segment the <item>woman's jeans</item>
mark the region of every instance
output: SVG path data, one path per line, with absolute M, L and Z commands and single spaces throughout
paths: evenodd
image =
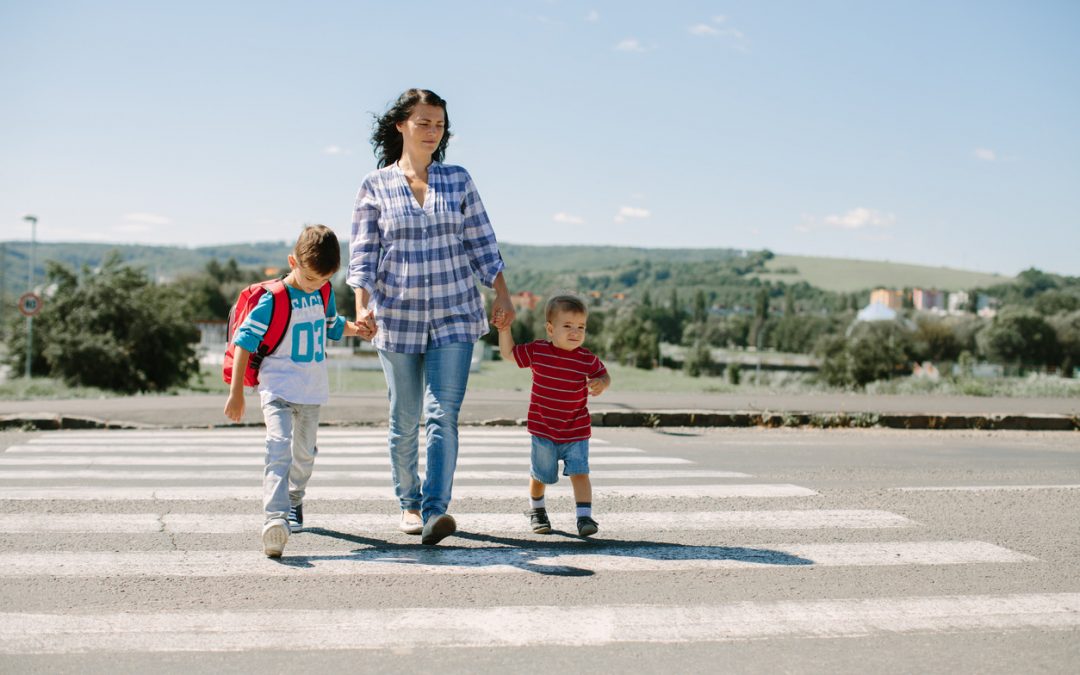
M 467 385 L 474 344 L 470 343 L 453 343 L 418 354 L 412 354 L 378 351 L 388 387 L 390 418 L 388 441 L 394 486 L 402 510 L 420 510 L 423 521 L 446 512 L 450 501 L 458 451 L 458 416 Z M 426 471 L 422 486 L 418 474 L 418 436 L 421 406 L 426 420 Z
M 266 429 L 266 447 L 263 494 L 263 501 L 266 521 L 287 518 L 291 506 L 302 503 L 307 484 L 311 476 L 317 451 L 316 440 L 320 410 L 320 405 L 290 403 L 280 398 L 274 398 L 262 406 Z

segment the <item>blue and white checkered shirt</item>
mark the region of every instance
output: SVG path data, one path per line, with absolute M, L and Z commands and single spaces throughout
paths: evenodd
M 404 353 L 417 353 L 456 342 L 475 342 L 489 330 L 482 297 L 475 283 L 474 273 L 485 286 L 491 287 L 504 266 L 491 224 L 469 173 L 461 167 L 434 162 L 428 166 L 428 188 L 423 207 L 418 204 L 402 170 L 396 163 L 368 174 L 358 192 L 353 217 L 347 283 L 354 288 L 368 289 L 378 328 L 372 344 L 379 350 Z

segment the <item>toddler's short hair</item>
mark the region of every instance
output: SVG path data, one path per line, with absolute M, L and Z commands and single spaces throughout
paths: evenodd
M 293 254 L 299 264 L 321 275 L 332 275 L 340 268 L 341 260 L 341 253 L 338 240 L 333 230 L 325 225 L 309 225 L 303 229 L 294 247 Z
M 586 305 L 579 297 L 569 294 L 560 294 L 549 299 L 546 306 L 546 320 L 550 322 L 557 312 L 568 312 L 588 315 L 588 311 Z

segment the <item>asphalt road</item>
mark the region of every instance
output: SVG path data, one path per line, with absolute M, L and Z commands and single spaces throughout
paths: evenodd
M 462 531 L 433 550 L 394 530 L 396 511 L 388 486 L 381 428 L 323 429 L 319 458 L 306 502 L 307 531 L 291 536 L 281 563 L 263 558 L 258 540 L 261 461 L 257 429 L 160 432 L 103 431 L 0 434 L 0 603 L 0 672 L 282 672 L 309 669 L 336 672 L 799 672 L 966 673 L 1077 672 L 1080 655 L 1080 436 L 1070 433 L 767 429 L 601 429 L 591 455 L 599 535 L 584 541 L 572 533 L 572 505 L 566 479 L 548 493 L 555 533 L 544 536 L 528 532 L 523 511 L 528 445 L 520 429 L 466 429 L 452 507 Z

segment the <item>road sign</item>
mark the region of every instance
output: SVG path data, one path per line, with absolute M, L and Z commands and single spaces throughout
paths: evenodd
M 18 303 L 19 311 L 24 315 L 30 317 L 36 316 L 41 310 L 43 302 L 41 297 L 34 293 L 29 292 L 24 294 L 19 298 Z

